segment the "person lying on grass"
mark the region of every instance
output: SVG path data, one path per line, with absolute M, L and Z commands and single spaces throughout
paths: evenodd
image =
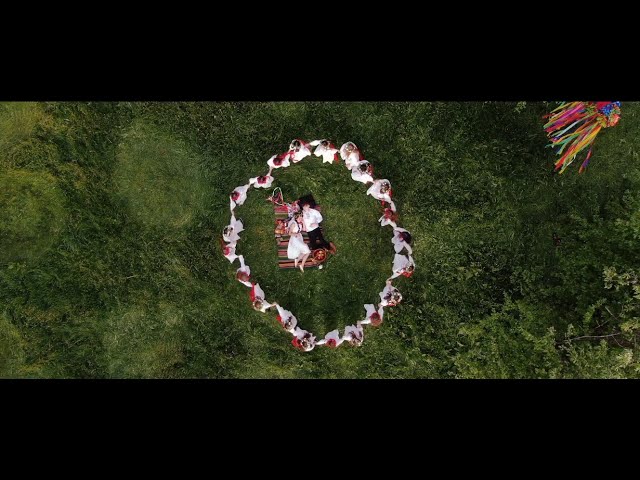
M 323 163 L 339 162 L 340 158 L 339 157 L 338 150 L 333 143 L 325 139 L 324 140 L 311 142 L 310 145 L 312 146 L 316 146 L 314 153 L 315 156 L 323 158 Z
M 345 340 L 340 337 L 339 330 L 335 329 L 325 335 L 324 339 L 319 340 L 315 345 L 325 345 L 330 348 L 336 348 Z
M 381 291 L 379 295 L 381 299 L 379 306 L 384 307 L 389 306 L 389 307 L 398 305 L 402 300 L 402 296 L 400 292 L 396 288 L 392 286 L 391 280 L 387 280 L 386 285 L 382 292 Z
M 289 234 L 290 236 L 287 251 L 287 257 L 290 259 L 294 259 L 294 268 L 298 268 L 298 264 L 300 261 L 300 270 L 304 273 L 304 265 L 311 252 L 310 248 L 306 244 L 302 235 L 300 232 L 300 227 L 297 221 L 295 219 L 290 221 L 288 228 Z

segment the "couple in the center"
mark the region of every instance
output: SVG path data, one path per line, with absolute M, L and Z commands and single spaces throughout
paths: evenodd
M 304 266 L 305 262 L 311 253 L 311 249 L 304 241 L 302 234 L 303 230 L 307 232 L 309 237 L 309 243 L 313 249 L 324 248 L 334 254 L 336 250 L 333 242 L 328 242 L 324 239 L 320 225 L 323 219 L 321 213 L 317 210 L 311 207 L 310 203 L 304 202 L 302 205 L 302 211 L 295 212 L 288 224 L 288 232 L 290 236 L 287 252 L 288 259 L 294 259 L 294 266 L 297 267 L 300 262 L 299 268 L 304 272 Z M 297 205 L 300 201 L 296 201 L 293 205 Z

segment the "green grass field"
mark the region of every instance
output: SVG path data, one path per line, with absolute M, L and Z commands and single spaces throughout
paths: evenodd
M 452 102 L 420 103 L 8 103 L 0 104 L 0 377 L 24 378 L 640 378 L 640 161 L 640 103 L 623 103 L 621 124 L 599 135 L 587 173 L 578 176 L 578 160 L 561 176 L 553 173 L 554 152 L 547 148 L 542 118 L 556 103 Z M 388 310 L 381 328 L 366 328 L 364 346 L 298 352 L 271 312 L 263 315 L 250 308 L 247 288 L 234 280 L 235 268 L 220 253 L 218 239 L 229 218 L 228 194 L 251 177 L 267 172 L 266 159 L 283 151 L 293 138 L 354 140 L 374 166 L 376 177 L 391 180 L 402 225 L 413 233 L 416 274 L 395 282 L 405 298 L 400 306 Z M 273 173 L 287 200 L 311 192 L 323 208 L 325 234 L 339 249 L 322 270 L 279 270 L 273 232 L 273 207 L 265 199 L 271 190 L 251 189 L 246 203 L 235 211 L 247 226 L 238 247 L 267 296 L 293 311 L 302 326 L 320 337 L 334 328 L 342 329 L 364 317 L 363 304 L 375 301 L 392 269 L 391 227 L 379 228 L 380 207 L 342 165 L 324 164 L 314 156 Z

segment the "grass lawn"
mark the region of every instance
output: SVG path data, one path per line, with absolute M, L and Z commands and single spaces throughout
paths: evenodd
M 554 153 L 548 148 L 542 118 L 556 103 L 452 102 L 420 103 L 190 103 L 55 103 L 0 103 L 0 378 L 623 378 L 640 376 L 640 285 L 640 103 L 623 102 L 620 124 L 599 134 L 587 172 L 578 176 L 579 159 L 561 176 L 553 173 Z M 391 180 L 402 226 L 412 232 L 416 270 L 412 278 L 401 277 L 394 282 L 403 294 L 403 304 L 388 310 L 380 328 L 366 327 L 364 346 L 298 352 L 271 312 L 263 315 L 251 309 L 247 288 L 234 279 L 235 269 L 220 253 L 219 238 L 229 219 L 229 192 L 267 170 L 266 161 L 297 137 L 309 140 L 330 138 L 338 145 L 353 140 L 374 166 L 376 177 Z M 330 330 L 352 324 L 364 316 L 363 304 L 375 302 L 392 268 L 391 227 L 379 228 L 380 206 L 341 164 L 324 164 L 315 156 L 285 169 L 274 170 L 275 181 L 289 201 L 310 192 L 323 208 L 325 234 L 339 249 L 322 270 L 279 270 L 273 231 L 273 207 L 265 199 L 272 190 L 250 188 L 248 201 L 235 212 L 246 223 L 239 248 L 270 301 L 277 301 L 297 315 L 301 326 L 321 338 Z

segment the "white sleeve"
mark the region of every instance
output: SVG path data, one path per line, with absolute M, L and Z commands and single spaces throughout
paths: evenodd
M 241 266 L 241 270 L 242 268 L 244 271 L 245 267 L 244 259 L 243 255 L 239 255 L 238 257 L 240 261 Z
M 412 253 L 412 247 L 408 244 L 405 242 L 403 242 L 403 246 L 407 249 L 408 254 L 411 255 Z
M 320 223 L 323 221 L 323 218 L 320 212 L 316 210 L 313 210 L 316 212 L 314 216 L 315 216 L 316 222 L 317 223 L 319 224 Z
M 321 140 L 315 140 L 311 142 L 308 144 L 311 146 L 317 146 L 323 141 Z

